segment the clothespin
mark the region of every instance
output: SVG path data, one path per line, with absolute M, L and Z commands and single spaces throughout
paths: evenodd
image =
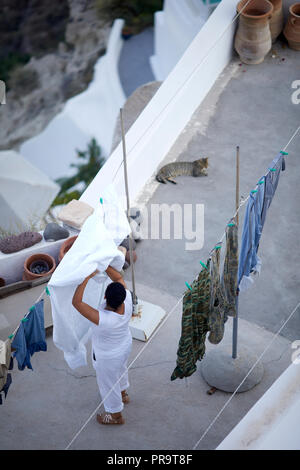
M 283 155 L 288 155 L 288 152 L 282 151 L 281 149 L 280 153 Z
M 270 171 L 274 172 L 278 170 L 275 168 L 269 168 L 269 172 Z
M 101 196 L 100 199 L 100 203 L 103 204 L 103 200 Z
M 263 185 L 264 181 L 263 179 L 259 181 L 258 182 L 257 184 L 261 185 L 262 183 Z
M 25 322 L 28 321 L 28 318 L 24 317 L 21 321 L 21 322 Z
M 235 223 L 231 223 L 227 224 L 228 227 L 232 227 L 235 226 Z
M 252 190 L 251 193 L 253 194 L 258 192 L 258 190 Z
M 185 282 L 186 286 L 192 291 L 192 289 L 188 282 Z
M 46 286 L 45 291 L 48 296 L 50 296 L 50 292 L 49 291 L 48 286 Z
M 35 307 L 36 306 L 31 306 L 29 310 L 29 311 L 33 311 Z
M 215 248 L 216 250 L 221 249 L 221 245 L 216 245 Z
M 8 336 L 8 339 L 12 339 L 14 336 L 14 334 L 12 334 Z
M 206 265 L 206 264 L 201 261 L 200 260 L 200 264 L 206 269 L 208 269 Z

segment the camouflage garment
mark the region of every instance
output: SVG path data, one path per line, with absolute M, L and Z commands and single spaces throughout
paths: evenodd
M 223 284 L 226 303 L 225 311 L 225 315 L 236 317 L 236 302 L 238 283 L 238 267 L 239 263 L 238 256 L 238 226 L 235 224 L 231 226 L 227 226 L 226 233 L 226 253 L 224 263 L 222 284 Z
M 188 289 L 185 293 L 183 300 L 183 304 L 182 325 L 181 336 L 177 353 L 177 365 L 172 374 L 171 380 L 190 376 L 197 370 L 196 362 L 202 359 L 205 353 L 205 345 L 206 335 L 209 330 L 208 321 L 210 309 L 210 260 L 207 261 L 207 269 L 203 268 L 199 274 L 197 279 L 191 285 L 192 290 Z
M 208 324 L 210 331 L 208 338 L 211 344 L 217 344 L 223 339 L 224 333 L 224 325 L 228 318 L 224 310 L 228 310 L 228 306 L 225 299 L 224 289 L 220 281 L 220 249 L 215 249 L 212 255 L 211 264 L 211 282 L 210 305 L 210 311 Z

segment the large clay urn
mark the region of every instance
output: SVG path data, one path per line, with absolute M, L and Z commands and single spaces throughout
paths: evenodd
M 22 278 L 24 280 L 32 280 L 40 278 L 52 274 L 56 267 L 56 263 L 54 258 L 50 255 L 43 253 L 37 253 L 39 254 L 34 254 L 25 260 L 24 265 L 24 270 Z
M 289 12 L 289 17 L 284 29 L 284 35 L 288 42 L 291 49 L 299 51 L 300 49 L 300 2 L 290 5 Z
M 235 48 L 239 55 L 242 62 L 248 64 L 259 64 L 263 62 L 266 55 L 271 50 L 272 44 L 269 22 L 271 18 L 273 10 L 273 6 L 271 2 L 267 0 L 253 0 L 246 6 L 248 0 L 241 0 L 237 6 L 237 10 L 240 14 L 239 19 L 239 23 L 235 38 Z
M 272 43 L 273 42 L 275 42 L 277 38 L 282 31 L 283 27 L 283 23 L 284 19 L 283 14 L 283 9 L 282 0 L 268 0 L 272 3 L 273 7 L 273 13 L 269 23 L 271 34 Z

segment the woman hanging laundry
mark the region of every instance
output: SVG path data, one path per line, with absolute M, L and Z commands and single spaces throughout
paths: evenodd
M 97 270 L 86 278 L 77 288 L 74 294 L 72 304 L 81 314 L 92 322 L 93 330 L 92 337 L 93 359 L 93 365 L 95 369 L 100 394 L 104 403 L 105 414 L 97 415 L 97 421 L 102 424 L 123 424 L 124 420 L 121 413 L 125 403 L 129 403 L 129 397 L 126 390 L 129 386 L 128 378 L 127 363 L 131 350 L 132 344 L 132 336 L 129 327 L 129 322 L 133 313 L 132 297 L 131 292 L 126 289 L 126 285 L 120 273 L 110 266 L 105 271 L 113 282 L 108 285 L 105 292 L 105 302 L 99 306 L 99 311 L 93 308 L 82 300 L 86 286 L 89 280 L 99 272 Z

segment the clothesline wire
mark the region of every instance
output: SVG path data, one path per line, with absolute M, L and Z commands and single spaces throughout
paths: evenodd
M 299 307 L 300 303 L 299 301 L 297 305 L 293 310 L 280 328 L 258 358 L 250 369 L 242 381 L 235 390 L 216 416 L 205 431 L 200 438 L 193 447 L 193 450 L 195 450 L 217 420 L 234 397 L 240 388 L 251 373 L 271 346 L 288 322 L 292 317 Z
M 103 403 L 110 394 L 128 371 L 148 346 L 163 326 L 182 300 L 184 299 L 185 292 L 179 299 L 175 305 L 169 312 L 166 316 L 162 322 L 153 334 L 148 341 L 129 365 L 121 376 L 118 380 L 109 391 L 107 395 L 104 397 L 100 403 L 85 422 L 74 436 L 70 442 L 64 450 L 68 450 L 73 443 L 81 433 L 93 417 Z M 249 195 L 246 199 L 242 200 L 234 215 L 229 220 L 235 218 L 241 208 L 246 202 L 249 198 Z M 284 148 L 285 151 L 289 145 L 298 133 L 300 125 Z M 235 393 L 246 379 L 248 377 L 246 376 L 243 382 L 240 384 Z M 226 236 L 226 230 L 225 229 L 222 239 Z M 278 335 L 285 325 L 283 325 L 277 334 Z M 196 445 L 197 446 L 201 439 L 203 439 L 204 435 L 200 439 Z M 292 315 L 288 319 L 285 323 L 286 324 L 289 319 Z M 295 308 L 297 309 L 299 305 Z M 250 371 L 248 374 L 252 372 Z
M 223 32 L 209 49 L 201 61 L 194 68 L 190 74 L 180 87 L 170 99 L 159 113 L 141 135 L 137 140 L 130 150 L 127 153 L 127 157 L 137 145 L 158 120 L 163 113 L 168 107 L 170 104 L 183 88 L 187 84 L 198 69 L 206 60 L 209 56 L 211 52 L 220 41 L 230 28 L 240 16 L 244 10 L 252 0 L 248 0 L 247 2 L 235 16 L 231 22 L 226 27 Z M 123 163 L 123 159 L 120 163 L 112 180 L 113 183 L 121 167 Z

